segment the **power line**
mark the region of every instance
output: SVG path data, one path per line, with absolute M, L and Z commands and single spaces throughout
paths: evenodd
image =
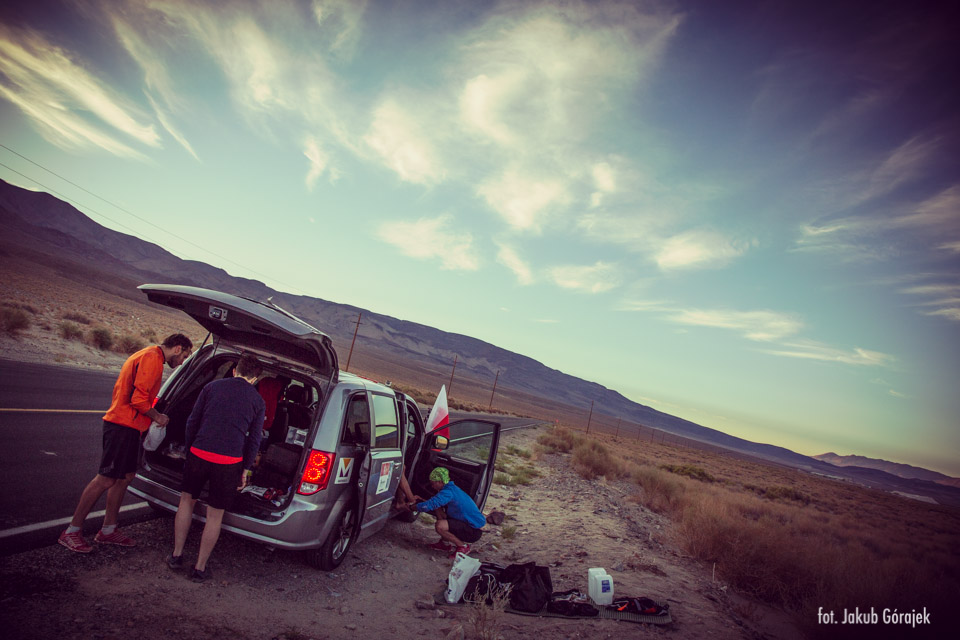
M 0 142 L 0 147 L 90 195 L 95 197 L 104 202 L 152 227 L 204 252 L 242 269 L 266 279 L 271 280 L 303 294 L 305 293 L 297 287 L 266 274 L 261 273 L 214 252 L 153 223 L 121 206 L 114 203 L 66 178 L 10 148 Z M 130 227 L 88 206 L 83 205 L 36 180 L 0 162 L 3 167 L 57 195 L 61 198 L 75 205 L 78 209 L 82 207 L 136 235 L 136 231 Z

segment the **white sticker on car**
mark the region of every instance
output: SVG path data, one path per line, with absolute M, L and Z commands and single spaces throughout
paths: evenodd
M 334 484 L 344 484 L 349 482 L 353 466 L 354 460 L 353 458 L 340 458 L 335 480 Z
M 381 467 L 380 474 L 376 493 L 379 494 L 388 490 L 390 481 L 393 462 L 382 462 Z

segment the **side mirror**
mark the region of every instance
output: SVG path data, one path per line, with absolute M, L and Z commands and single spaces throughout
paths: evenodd
M 449 439 L 445 436 L 439 435 L 434 436 L 434 441 L 432 449 L 441 451 L 447 448 L 449 443 Z

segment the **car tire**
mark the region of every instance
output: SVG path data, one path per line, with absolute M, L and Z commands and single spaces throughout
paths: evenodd
M 416 521 L 420 515 L 419 512 L 407 511 L 403 511 L 394 517 L 401 522 L 407 523 L 411 523 Z
M 356 523 L 357 511 L 355 504 L 350 504 L 341 512 L 323 544 L 318 548 L 307 551 L 307 560 L 310 565 L 321 570 L 328 571 L 335 569 L 341 564 L 354 540 L 354 531 Z

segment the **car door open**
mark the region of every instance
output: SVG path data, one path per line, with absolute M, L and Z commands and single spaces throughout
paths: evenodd
M 489 421 L 468 419 L 449 423 L 448 441 L 445 447 L 438 450 L 436 434 L 431 434 L 425 439 L 413 478 L 412 485 L 414 492 L 425 498 L 433 494 L 429 482 L 429 474 L 434 467 L 446 467 L 454 483 L 474 500 L 478 507 L 482 510 L 492 484 L 501 424 Z

